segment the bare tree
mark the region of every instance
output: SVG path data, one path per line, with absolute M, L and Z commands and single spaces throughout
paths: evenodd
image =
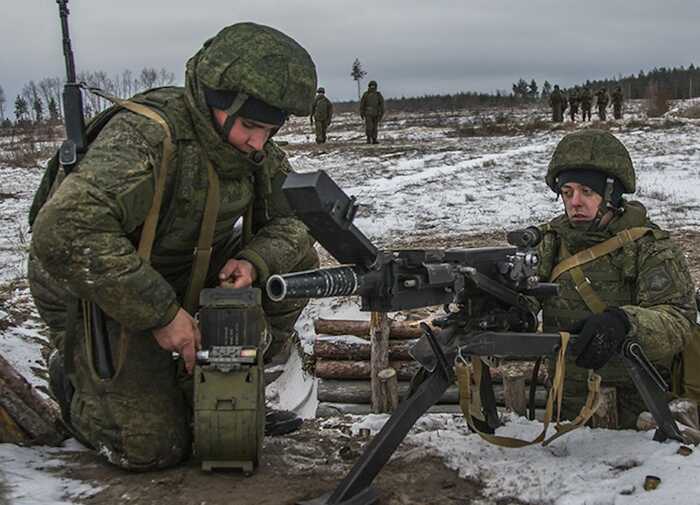
M 34 114 L 35 112 L 34 105 L 36 101 L 40 99 L 39 90 L 35 82 L 31 80 L 24 86 L 21 92 L 21 95 L 24 100 L 27 107 L 27 111 L 30 116 L 28 119 L 33 120 L 37 120 L 37 118 Z
M 139 83 L 142 89 L 149 89 L 155 86 L 158 80 L 158 71 L 154 68 L 150 67 L 144 67 L 141 71 L 140 76 Z
M 167 86 L 172 85 L 175 81 L 175 76 L 173 72 L 171 72 L 164 68 L 161 68 L 159 72 L 158 77 L 157 86 Z
M 358 96 L 359 101 L 361 96 L 361 91 L 360 87 L 362 78 L 366 75 L 366 71 L 363 70 L 362 65 L 358 58 L 356 58 L 352 65 L 351 74 L 352 78 L 357 82 Z

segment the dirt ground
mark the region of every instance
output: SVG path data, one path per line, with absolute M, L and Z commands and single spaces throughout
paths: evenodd
M 296 433 L 281 437 L 266 438 L 264 446 L 261 465 L 253 476 L 245 477 L 239 471 L 205 473 L 195 460 L 175 469 L 139 474 L 131 474 L 104 463 L 93 452 L 74 452 L 60 456 L 69 464 L 62 473 L 69 478 L 93 482 L 104 489 L 80 502 L 87 504 L 151 504 L 186 505 L 245 504 L 270 505 L 291 504 L 315 498 L 333 490 L 338 481 L 346 474 L 368 440 L 348 435 L 347 422 L 330 425 L 319 420 L 310 420 Z M 480 495 L 480 483 L 460 479 L 455 471 L 447 469 L 439 459 L 404 444 L 375 481 L 383 505 L 467 504 Z M 499 505 L 520 503 L 515 501 L 499 501 Z

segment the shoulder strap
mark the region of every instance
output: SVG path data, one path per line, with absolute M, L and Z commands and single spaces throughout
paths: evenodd
M 622 247 L 626 244 L 637 240 L 648 233 L 653 232 L 653 228 L 643 227 L 635 227 L 621 231 L 611 238 L 565 259 L 555 266 L 550 277 L 549 282 L 553 282 L 564 273 L 574 268 L 590 262 L 598 258 L 606 255 Z
M 130 111 L 150 119 L 162 126 L 165 136 L 163 143 L 163 150 L 160 168 L 157 172 L 154 197 L 151 207 L 144 222 L 138 247 L 138 255 L 145 260 L 149 261 L 152 250 L 159 215 L 166 183 L 168 168 L 175 149 L 170 126 L 163 116 L 153 108 L 131 101 L 118 98 L 108 94 L 101 90 L 90 87 L 89 91 L 105 99 Z

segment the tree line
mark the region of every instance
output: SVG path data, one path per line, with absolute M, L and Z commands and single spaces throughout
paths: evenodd
M 626 99 L 635 99 L 650 98 L 651 93 L 657 93 L 660 89 L 671 99 L 686 99 L 700 96 L 700 68 L 691 63 L 687 68 L 683 66 L 670 68 L 662 67 L 654 69 L 648 72 L 641 70 L 638 74 L 625 76 L 620 75 L 615 78 L 590 80 L 577 84 L 580 87 L 589 87 L 592 91 L 603 87 L 609 90 L 620 86 Z M 540 98 L 545 99 L 551 94 L 552 84 L 545 80 L 540 90 L 534 78 L 528 82 L 521 77 L 517 82 L 512 84 L 512 94 L 517 97 L 535 99 Z
M 50 122 L 61 122 L 63 114 L 62 93 L 65 80 L 58 77 L 47 77 L 37 81 L 32 80 L 26 83 L 13 102 L 15 119 L 19 124 Z M 175 84 L 175 74 L 164 68 L 158 69 L 150 67 L 145 67 L 139 72 L 134 72 L 128 69 L 110 77 L 105 71 L 82 71 L 76 77 L 78 82 L 85 82 L 88 86 L 99 88 L 111 95 L 122 98 L 126 98 L 150 88 Z M 111 105 L 111 103 L 88 92 L 83 92 L 83 103 L 85 116 L 90 117 Z M 6 116 L 6 96 L 0 86 L 0 120 L 5 127 L 12 123 Z

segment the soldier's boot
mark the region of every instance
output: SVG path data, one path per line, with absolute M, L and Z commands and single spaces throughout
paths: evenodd
M 54 350 L 51 354 L 48 361 L 49 380 L 48 383 L 50 392 L 58 404 L 60 409 L 62 419 L 67 426 L 70 426 L 70 407 L 75 389 L 66 375 L 64 365 L 64 360 L 62 355 L 58 350 Z
M 68 432 L 82 444 L 86 447 L 92 448 L 92 445 L 76 430 L 71 421 L 71 405 L 73 397 L 75 393 L 75 388 L 68 378 L 65 369 L 63 355 L 58 350 L 54 350 L 49 357 L 48 362 L 49 382 L 48 380 L 49 391 L 58 404 L 60 410 L 63 423 Z
M 265 436 L 275 436 L 289 434 L 299 429 L 303 423 L 303 419 L 298 416 L 293 412 L 285 410 L 266 409 L 265 422 Z

